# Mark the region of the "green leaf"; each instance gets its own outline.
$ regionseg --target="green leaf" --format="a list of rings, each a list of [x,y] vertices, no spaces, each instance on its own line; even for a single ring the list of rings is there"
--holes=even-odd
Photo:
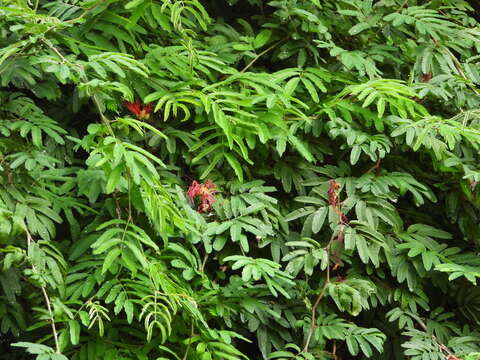
[[[127,316],[127,320],[129,324],[131,324],[133,320],[134,307],[132,301],[128,300],[124,302],[124,309]]]
[[[348,31],[350,35],[356,35],[365,30],[371,27],[371,25],[367,23],[363,22],[360,22],[355,25]]]
[[[268,29],[264,29],[255,37],[254,42],[254,47],[256,48],[260,48],[264,46],[269,40],[271,38],[272,32],[272,31]]]
[[[121,253],[121,248],[117,247],[112,250],[111,249],[105,258],[102,268],[102,274],[109,270],[111,268],[112,264],[117,258]]]
[[[318,103],[319,101],[319,97],[317,92],[313,84],[307,78],[303,77],[301,78],[302,82],[309,93],[314,102]]]
[[[69,323],[70,340],[73,345],[77,345],[79,343],[80,337],[80,324],[75,320],[69,320],[68,325]]]
[[[108,178],[106,188],[106,193],[108,194],[113,192],[118,185],[120,181],[122,175],[125,168],[125,163],[124,165],[123,163],[118,165],[113,169]]]
[[[317,233],[319,232],[322,227],[328,213],[328,207],[321,207],[314,213],[312,223],[312,232],[316,234]]]
[[[133,1],[129,1],[126,5],[125,3],[125,9],[131,9],[136,7],[142,4],[145,0],[131,0]]]
[[[355,145],[352,149],[350,155],[350,163],[353,165],[355,165],[358,161],[360,157],[361,153],[361,148],[359,145]]]
[[[285,91],[285,95],[290,96],[292,96],[300,81],[300,78],[296,77],[294,77],[289,80],[285,86],[284,91]]]
[[[227,160],[230,165],[233,169],[236,175],[240,182],[243,182],[243,170],[241,165],[237,159],[232,155],[229,153],[224,153],[224,156]]]

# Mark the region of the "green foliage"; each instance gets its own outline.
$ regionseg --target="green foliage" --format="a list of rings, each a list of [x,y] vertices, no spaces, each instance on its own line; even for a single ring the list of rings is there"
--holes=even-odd
[[[127,360],[358,359],[480,360],[479,246],[480,232],[480,27],[476,1],[358,0],[228,0],[112,0],[0,1],[0,323],[1,359],[72,360]]]

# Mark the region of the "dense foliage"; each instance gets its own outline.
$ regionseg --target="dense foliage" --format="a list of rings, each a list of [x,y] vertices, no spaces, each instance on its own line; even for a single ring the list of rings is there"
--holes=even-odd
[[[227,0],[55,0],[1,0],[0,11],[0,359],[74,360],[153,359],[191,360],[292,359],[480,359],[480,288],[476,285],[480,274],[480,155],[480,26],[473,8],[464,0]]]

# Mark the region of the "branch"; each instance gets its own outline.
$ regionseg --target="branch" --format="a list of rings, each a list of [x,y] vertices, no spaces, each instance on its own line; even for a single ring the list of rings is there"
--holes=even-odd
[[[445,344],[441,343],[438,341],[436,336],[432,334],[431,336],[433,343],[438,346],[439,350],[443,353],[444,353],[448,356],[448,360],[459,360],[454,354]],[[426,324],[419,318],[415,317],[415,318],[422,329],[426,332],[428,332]]]
[[[240,71],[240,73],[244,73],[247,70],[261,57],[273,49],[281,43],[285,41],[288,38],[285,38],[272,45],[271,46],[260,53],[249,63]]]
[[[202,264],[200,270],[203,274],[206,264],[207,260],[208,260],[209,255],[210,254],[206,253],[202,262]]]
[[[193,322],[192,320],[191,326],[190,341],[188,343],[186,350],[182,359],[182,360],[186,360],[189,352],[190,346],[192,341],[191,338],[193,337],[194,331],[194,327]]]
[[[92,99],[96,107],[102,121],[104,123],[108,130],[111,135],[115,138],[115,134],[110,124],[110,120],[103,114],[101,107],[100,102],[98,99],[96,94],[92,94]]]
[[[381,162],[381,158],[379,157],[375,165],[368,170],[367,173],[370,173],[375,170],[379,168]]]
[[[402,4],[397,11],[398,12],[402,10],[403,8],[407,6],[408,8],[408,1],[410,0],[405,0]]]
[[[45,287],[41,285],[41,290],[46,304],[50,319],[55,345],[56,353],[59,354],[61,353],[59,344],[58,335],[55,322],[50,300],[47,292]],[[30,244],[34,242],[34,241],[29,232],[28,229],[25,229],[27,236],[27,244],[30,248]],[[33,263],[31,265],[33,272],[37,273],[37,269]]]
[[[316,310],[325,294],[326,289],[330,281],[330,266],[328,263],[326,271],[326,280],[312,308],[311,313],[311,321],[309,330],[307,334],[307,338],[302,352],[306,353],[308,350],[316,325],[315,326],[316,318]],[[335,239],[335,234],[333,234],[329,242],[326,247],[327,252],[329,257],[328,262],[330,261],[330,249],[334,239]]]
[[[87,14],[96,8],[102,5],[107,2],[105,1],[106,0],[96,1],[95,5],[90,8],[85,9],[79,16],[73,19],[63,21],[66,23],[68,23],[73,24],[78,22],[84,18]]]
[[[96,94],[92,94],[92,99],[98,112],[100,116],[102,121],[105,125],[112,136],[115,137],[114,132],[110,124],[110,120],[104,115],[101,108],[100,101]],[[62,64],[67,63],[72,66],[76,66],[83,70],[82,66],[72,63],[62,55],[60,51],[48,40],[42,37],[41,41],[53,51],[54,51],[57,56],[61,59]],[[82,81],[87,82],[88,79],[83,71],[80,71]]]
[[[480,93],[476,86],[472,84],[471,80],[467,77],[462,68],[462,65],[455,55],[447,48],[446,49],[447,53],[448,52],[455,64],[455,66],[460,75],[464,78],[463,79],[467,81],[467,84],[472,90],[476,95],[480,95]]]

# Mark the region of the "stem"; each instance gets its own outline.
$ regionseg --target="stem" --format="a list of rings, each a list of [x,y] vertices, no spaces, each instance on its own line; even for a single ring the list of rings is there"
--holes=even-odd
[[[375,170],[379,168],[381,162],[381,158],[379,157],[375,165],[368,170],[367,173],[370,173]]]
[[[460,75],[467,81],[467,84],[472,90],[476,95],[480,95],[480,93],[477,88],[473,85],[471,84],[471,80],[467,77],[462,68],[462,65],[453,53],[447,48],[446,50],[451,57],[455,64],[455,66]]]
[[[182,359],[182,360],[186,360],[187,358],[191,343],[191,339],[193,336],[194,330],[193,321],[191,325],[190,341],[189,341],[184,355]]]
[[[61,59],[62,63],[67,63],[68,61],[59,51],[59,50],[48,41],[44,38],[41,38],[41,42],[42,42],[46,45],[52,50],[55,52],[57,56]]]
[[[306,353],[308,350],[316,325],[315,326],[316,316],[316,310],[325,294],[326,289],[330,281],[330,265],[328,264],[326,271],[326,278],[325,283],[322,288],[319,295],[318,295],[314,304],[311,311],[311,322],[310,327],[307,334],[307,338],[302,352]],[[332,237],[327,245],[326,249],[328,253],[329,260],[330,262],[330,250],[332,243],[335,238],[335,234],[332,234]]]
[[[441,352],[446,353],[449,357],[449,359],[454,358],[451,360],[455,359],[458,359],[449,349],[445,344],[441,343],[437,340],[436,336],[432,334],[431,337],[433,342],[437,345]],[[417,321],[420,326],[423,330],[427,332],[428,331],[427,328],[426,324],[419,318],[416,318]]]
[[[204,271],[206,264],[206,263],[208,259],[209,255],[210,254],[206,253],[203,260],[200,270],[201,272],[205,272]]]
[[[103,113],[101,107],[100,102],[96,94],[92,94],[92,99],[99,114],[102,121],[105,125],[112,136],[115,137],[115,135],[112,128],[111,129],[110,121]],[[75,65],[82,69],[83,67],[72,63],[67,60],[60,52],[56,47],[44,38],[40,40],[53,51],[54,51],[57,56],[61,59],[62,63],[67,63],[71,65]],[[84,72],[81,76],[81,80],[86,82],[88,80]]]
[[[41,285],[41,290],[46,304],[50,319],[53,336],[54,338],[56,353],[59,354],[61,353],[58,339],[58,335],[51,305],[51,302],[45,287]],[[27,244],[29,248],[31,244],[31,243],[35,242],[34,241],[29,232],[28,229],[25,229],[27,236]],[[31,264],[32,270],[37,274],[37,270],[34,264]]]
[[[398,12],[402,10],[407,4],[408,6],[408,1],[410,0],[405,0],[402,4],[397,11]]]
[[[101,1],[97,1],[95,5],[89,8],[84,10],[79,16],[73,19],[63,21],[66,23],[75,23],[79,21],[84,17],[90,12],[96,8],[102,5],[107,2],[104,0],[99,0]]]
[[[311,315],[311,322],[306,341],[304,348],[304,349],[301,351],[305,353],[309,351],[308,350],[316,325],[315,326],[316,316],[316,312],[318,305],[319,307],[320,302],[324,295],[327,287],[330,281],[329,276],[330,268],[328,265],[327,270],[327,278],[324,285],[321,290],[321,291],[316,300],[312,308]]]
[[[114,131],[113,130],[110,124],[110,120],[104,115],[101,109],[100,103],[98,99],[96,94],[92,94],[92,99],[96,107],[102,121],[105,125],[112,136],[115,137]]]
[[[244,73],[247,70],[261,57],[273,49],[281,43],[285,41],[288,38],[285,38],[272,45],[271,46],[260,53],[249,63],[240,71],[240,73]]]
[[[54,319],[53,311],[52,310],[50,300],[46,291],[45,287],[42,286],[41,288],[44,298],[49,314],[51,323],[52,331],[54,338],[56,353],[60,354],[60,349],[59,345],[58,336]]]
[[[112,194],[112,198],[114,199],[115,203],[116,209],[115,209],[117,216],[118,219],[122,219],[122,212],[119,201],[116,195],[116,191],[115,190]]]

